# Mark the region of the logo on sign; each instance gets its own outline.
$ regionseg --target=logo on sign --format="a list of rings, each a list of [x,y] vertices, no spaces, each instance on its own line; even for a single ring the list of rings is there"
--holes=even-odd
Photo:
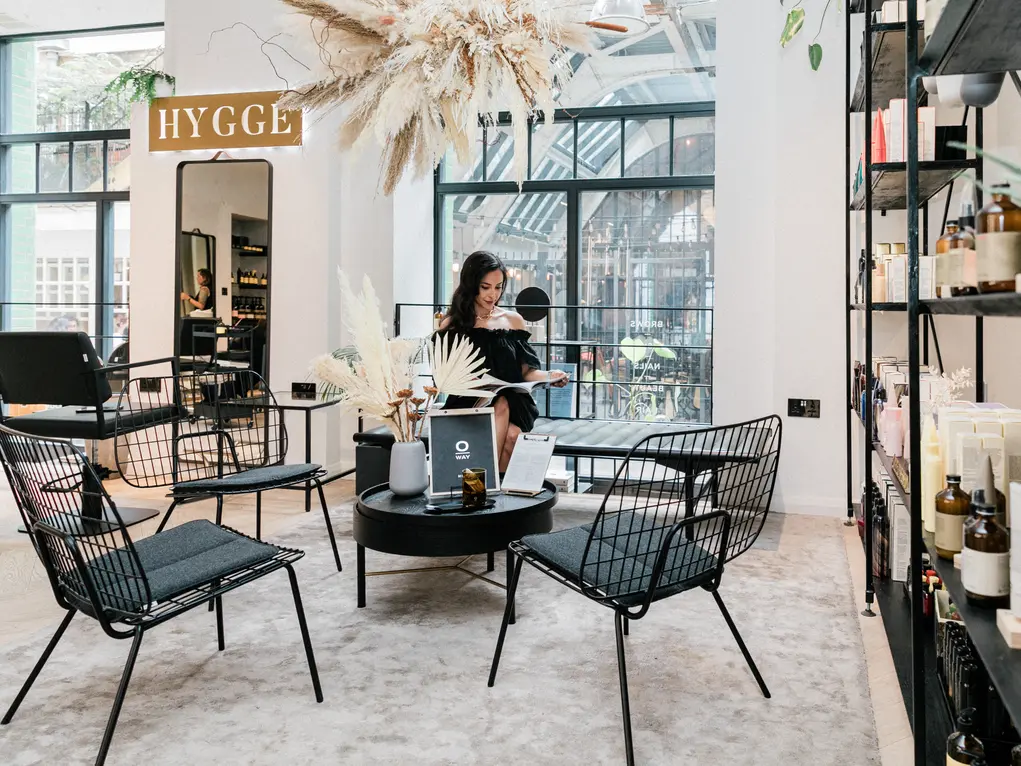
[[[460,440],[455,443],[455,460],[466,460],[470,459],[470,444],[465,440]]]

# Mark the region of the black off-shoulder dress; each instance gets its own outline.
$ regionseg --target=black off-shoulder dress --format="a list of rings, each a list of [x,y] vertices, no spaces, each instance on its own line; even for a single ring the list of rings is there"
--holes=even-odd
[[[523,368],[541,369],[540,360],[528,342],[531,333],[527,330],[475,328],[468,330],[441,330],[438,335],[445,338],[454,335],[467,337],[482,353],[489,375],[507,382],[524,382]],[[536,404],[530,395],[516,390],[506,390],[499,395],[505,398],[509,407],[509,421],[524,431],[530,431],[539,413]],[[477,398],[452,396],[446,400],[445,409],[469,408],[475,406]]]

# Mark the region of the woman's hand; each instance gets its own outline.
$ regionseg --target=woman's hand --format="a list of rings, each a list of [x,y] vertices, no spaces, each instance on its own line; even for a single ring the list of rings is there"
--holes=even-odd
[[[551,386],[561,388],[567,385],[569,381],[569,374],[560,370],[553,370],[548,373],[548,379]]]
[[[181,292],[180,295],[180,299],[183,300],[188,300],[190,299],[190,295],[186,292]]]

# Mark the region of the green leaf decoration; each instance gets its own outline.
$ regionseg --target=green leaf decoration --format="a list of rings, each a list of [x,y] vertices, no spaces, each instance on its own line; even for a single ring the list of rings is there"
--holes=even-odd
[[[591,371],[584,376],[584,380],[594,382],[603,382],[607,380],[601,370],[597,369]]]
[[[781,47],[786,47],[800,31],[803,26],[805,18],[805,11],[801,8],[794,8],[788,12],[785,25],[780,38]]]
[[[965,150],[973,153],[978,157],[986,159],[1004,169],[1004,175],[1001,180],[1011,182],[1012,186],[1008,193],[1014,204],[1021,204],[1021,166],[1009,160],[994,153],[966,143],[951,141],[948,146]],[[992,189],[992,185],[974,179],[970,179],[978,188],[987,193],[1004,193],[1003,189]]]
[[[629,361],[634,364],[642,360],[646,356],[647,350],[643,342],[626,336],[621,342],[620,346],[622,355]]]
[[[813,71],[818,71],[823,57],[823,51],[821,45],[816,43],[810,45],[808,49],[810,64]]]
[[[676,359],[676,353],[671,349],[663,345],[661,341],[654,339],[652,342],[652,350],[659,357],[667,359]]]

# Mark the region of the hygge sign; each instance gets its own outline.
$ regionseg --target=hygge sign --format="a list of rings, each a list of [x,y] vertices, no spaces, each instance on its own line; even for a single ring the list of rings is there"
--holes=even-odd
[[[149,114],[149,148],[150,152],[283,146],[296,146],[302,144],[302,113],[298,111],[282,111],[277,109],[276,104],[282,94],[275,91],[212,95],[172,97],[153,100]]]

